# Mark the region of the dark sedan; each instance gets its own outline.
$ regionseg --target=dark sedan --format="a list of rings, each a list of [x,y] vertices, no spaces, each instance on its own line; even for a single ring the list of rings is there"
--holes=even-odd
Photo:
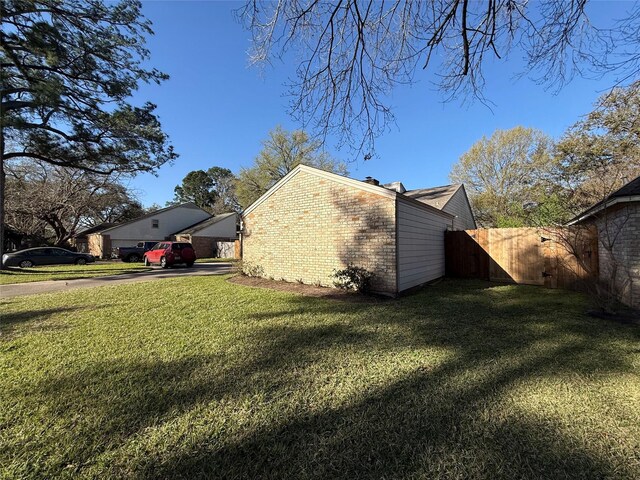
[[[83,264],[94,262],[95,258],[89,254],[72,252],[63,248],[51,247],[39,247],[37,248],[32,248],[3,255],[3,264],[6,266],[18,266],[22,268],[26,268],[35,266],[61,264],[68,264],[85,265]]]

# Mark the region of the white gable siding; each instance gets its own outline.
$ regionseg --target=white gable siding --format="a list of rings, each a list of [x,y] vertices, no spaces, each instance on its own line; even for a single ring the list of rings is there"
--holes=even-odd
[[[219,238],[236,238],[237,215],[232,215],[198,231],[193,232],[192,236],[203,236]]]
[[[103,233],[110,235],[112,242],[112,246],[118,244],[123,247],[121,241],[134,242],[146,240],[163,240],[178,231],[186,228],[209,217],[210,214],[201,209],[194,206],[181,206],[158,213],[124,225],[107,230]],[[158,221],[158,228],[152,228],[154,219]]]
[[[472,211],[464,191],[464,187],[460,187],[453,195],[442,210],[456,216],[453,223],[454,230],[468,230],[477,228]]]
[[[444,243],[445,231],[452,226],[452,220],[450,216],[422,208],[402,199],[398,199],[397,208],[397,245],[398,267],[398,292],[442,277],[445,273],[445,251]]]

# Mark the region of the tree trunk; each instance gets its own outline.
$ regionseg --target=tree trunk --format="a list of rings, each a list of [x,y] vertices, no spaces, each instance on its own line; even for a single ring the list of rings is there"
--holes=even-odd
[[[0,269],[6,269],[2,260],[5,247],[5,182],[4,159],[4,137],[0,126]]]

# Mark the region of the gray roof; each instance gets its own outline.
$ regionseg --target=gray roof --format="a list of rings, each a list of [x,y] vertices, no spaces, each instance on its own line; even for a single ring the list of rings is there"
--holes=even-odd
[[[403,194],[407,191],[403,184],[399,181],[394,181],[396,182],[392,182],[382,185],[385,188],[392,190],[394,190],[399,193]]]
[[[190,226],[178,232],[173,235],[184,234],[184,235],[197,233],[199,231],[232,216],[238,215],[234,212],[229,213],[225,213],[210,217],[204,220]]]
[[[611,194],[603,200],[597,203],[572,219],[566,224],[570,225],[582,221],[592,216],[598,212],[609,207],[614,201],[637,201],[637,199],[626,197],[636,197],[640,196],[640,176],[632,180]]]
[[[404,195],[441,210],[448,202],[458,189],[461,188],[462,184],[451,184],[453,185],[448,185],[430,188],[409,190],[404,193]]]
[[[618,190],[611,194],[608,199],[619,197],[631,196],[640,195],[640,175],[638,177],[626,184]]]
[[[98,233],[117,225],[113,223],[105,222],[98,225],[91,227],[86,228],[78,232],[74,236],[74,238],[78,238],[86,236],[90,234]]]

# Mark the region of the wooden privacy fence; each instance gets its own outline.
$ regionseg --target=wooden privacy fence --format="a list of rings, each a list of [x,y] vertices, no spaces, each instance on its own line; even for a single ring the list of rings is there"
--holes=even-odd
[[[501,282],[538,285],[554,288],[581,289],[585,281],[598,278],[598,246],[597,231],[595,227],[568,227],[564,228],[500,228],[459,231],[448,231],[445,238],[446,270],[448,276],[460,278],[475,278]]]

